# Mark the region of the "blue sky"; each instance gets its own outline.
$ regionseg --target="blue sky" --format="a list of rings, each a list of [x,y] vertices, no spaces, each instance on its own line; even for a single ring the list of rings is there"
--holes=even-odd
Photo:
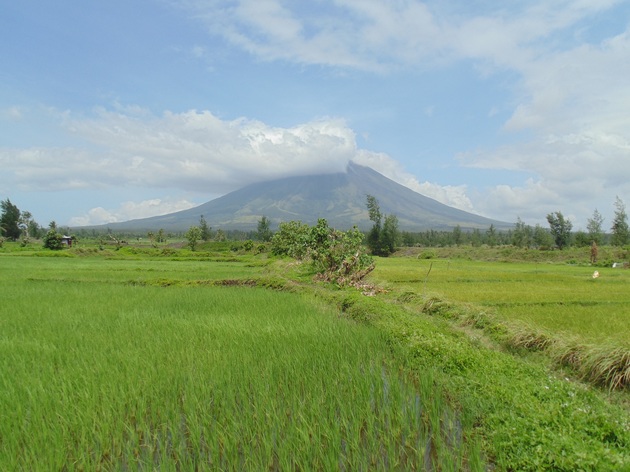
[[[110,0],[106,2],[21,0],[0,6],[0,199],[8,198],[21,209],[30,211],[40,224],[82,225],[106,223],[162,214],[195,206],[256,181],[295,175],[343,171],[350,160],[369,166],[400,183],[452,206],[503,221],[546,225],[545,215],[560,210],[581,230],[596,208],[611,225],[616,195],[630,203],[630,2],[610,0],[537,0],[502,2],[483,0],[317,0],[305,1],[257,0]]]

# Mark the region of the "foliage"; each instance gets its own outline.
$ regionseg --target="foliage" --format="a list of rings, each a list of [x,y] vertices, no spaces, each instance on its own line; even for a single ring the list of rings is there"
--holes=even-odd
[[[2,213],[0,216],[0,227],[1,235],[12,241],[19,239],[21,232],[19,225],[21,213],[17,206],[11,203],[11,202],[8,198],[0,202],[0,206]]]
[[[305,258],[308,252],[308,248],[310,235],[310,226],[299,221],[280,222],[278,230],[273,236],[271,240],[271,250],[272,254],[292,257],[299,260]]]
[[[630,229],[628,223],[628,219],[624,203],[617,195],[615,205],[615,212],[613,222],[611,229],[612,233],[611,244],[618,246],[624,246],[630,242]]]
[[[561,212],[557,211],[547,215],[547,220],[549,224],[551,235],[552,235],[556,246],[560,249],[562,249],[570,244],[572,224],[567,218],[566,220]]]
[[[58,233],[54,229],[50,229],[46,234],[43,239],[43,247],[48,249],[55,250],[59,250],[63,248],[62,235]]]
[[[211,229],[208,225],[203,215],[201,215],[199,224],[200,234],[199,236],[201,240],[205,241],[206,242],[210,240],[212,236],[211,231]]]
[[[592,217],[587,220],[587,230],[589,239],[588,244],[592,243],[593,241],[600,246],[604,241],[604,236],[603,225],[604,219],[597,209],[595,209]]]
[[[190,250],[194,252],[201,237],[202,232],[200,226],[191,226],[187,232],[186,232],[185,236],[187,240],[187,245],[190,249]]]
[[[379,202],[373,195],[366,195],[367,205],[370,220],[374,223],[367,236],[366,242],[368,247],[373,255],[384,256],[388,256],[394,252],[400,238],[398,226],[398,218],[394,215],[386,215],[385,220],[383,225],[383,215],[380,210]]]
[[[491,247],[493,247],[497,245],[497,231],[493,224],[491,224],[486,233],[487,240],[487,244]]]
[[[273,232],[272,232],[270,227],[271,223],[267,217],[263,215],[257,224],[257,240],[264,242],[269,242],[273,236]]]
[[[286,255],[301,260],[305,259],[310,261],[315,269],[325,280],[337,282],[342,285],[359,280],[373,269],[372,259],[363,252],[363,235],[356,227],[346,233],[329,227],[326,219],[319,219],[317,225],[313,227],[296,221],[280,224],[279,229],[272,238],[272,253],[276,255]]]
[[[533,232],[532,228],[524,223],[519,217],[516,222],[515,227],[512,233],[512,244],[518,247],[530,247],[533,242]]]
[[[538,224],[534,228],[533,233],[533,237],[532,235],[534,245],[539,248],[550,248],[553,244],[553,238],[549,231],[544,228]]]

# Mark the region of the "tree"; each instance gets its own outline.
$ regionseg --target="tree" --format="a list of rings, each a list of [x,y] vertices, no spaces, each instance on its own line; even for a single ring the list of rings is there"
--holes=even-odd
[[[392,254],[395,250],[398,244],[400,239],[400,235],[398,227],[398,218],[394,215],[386,215],[381,235],[382,245],[383,248],[387,254]]]
[[[561,212],[557,211],[547,215],[547,220],[550,226],[550,231],[556,246],[561,250],[568,245],[569,245],[571,236],[572,224],[567,218],[566,220]]]
[[[204,241],[209,241],[211,238],[211,229],[208,225],[203,215],[201,215],[200,220],[199,226],[200,232],[200,239]]]
[[[595,242],[598,244],[602,244],[604,238],[603,225],[604,219],[597,209],[595,209],[592,217],[587,220],[587,229],[588,235],[590,242]]]
[[[272,239],[273,233],[270,228],[270,221],[264,214],[258,222],[257,229],[257,239],[263,242],[268,242]]]
[[[515,226],[514,230],[512,233],[512,245],[522,248],[523,247],[527,248],[531,245],[532,239],[532,228],[525,224],[518,216]]]
[[[271,241],[272,253],[276,255],[287,255],[301,260],[310,261],[320,279],[344,285],[359,281],[374,268],[372,258],[363,252],[363,234],[355,227],[347,232],[339,231],[329,227],[327,221],[321,217],[315,226],[311,227],[299,221],[292,221],[280,224],[278,230],[273,236]]]
[[[497,245],[497,233],[496,229],[492,223],[486,232],[486,240],[487,244],[491,247],[493,247]]]
[[[192,250],[190,251],[195,251],[197,244],[201,237],[201,231],[200,227],[196,226],[191,226],[187,232],[186,232],[185,236],[188,242],[188,247]]]
[[[376,198],[371,195],[367,195],[367,207],[370,221],[374,223],[367,236],[367,245],[372,253],[377,255],[381,253],[380,240],[381,236],[382,214],[381,215],[379,204]]]
[[[308,248],[308,243],[310,236],[310,230],[309,226],[299,221],[280,222],[278,230],[273,236],[271,240],[271,250],[273,255],[286,255],[300,260],[306,256]]]
[[[546,248],[550,247],[553,243],[553,239],[549,231],[544,228],[537,223],[533,231],[533,243],[535,247],[542,248]]]
[[[453,229],[452,234],[452,241],[455,246],[459,246],[462,242],[463,238],[463,235],[461,227],[458,223]]]
[[[383,218],[377,198],[367,194],[367,206],[370,219],[374,224],[368,234],[366,243],[372,254],[382,256],[387,256],[394,252],[399,237],[397,216],[393,215],[385,216],[385,227],[382,223]]]
[[[0,216],[0,229],[2,233],[2,236],[14,241],[20,238],[21,230],[19,226],[21,212],[15,205],[11,203],[8,198],[0,203],[0,208],[2,209],[2,213]]]
[[[630,229],[628,223],[628,218],[625,209],[625,205],[621,199],[617,196],[616,198],[615,207],[616,208],[612,226],[611,229],[612,233],[611,244],[615,246],[622,246],[628,244],[630,237]]]

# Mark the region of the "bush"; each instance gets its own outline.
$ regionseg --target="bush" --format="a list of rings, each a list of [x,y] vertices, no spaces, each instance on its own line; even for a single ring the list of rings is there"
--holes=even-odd
[[[324,280],[336,282],[342,285],[358,281],[373,269],[373,260],[363,251],[363,235],[356,227],[346,232],[339,231],[329,227],[326,219],[320,219],[315,227],[311,227],[300,222],[281,223],[279,229],[272,238],[272,253],[276,255],[286,255],[300,260],[309,259],[315,270]]]
[[[53,229],[48,231],[43,240],[43,247],[48,249],[55,250],[59,250],[63,248],[62,235],[58,233]]]

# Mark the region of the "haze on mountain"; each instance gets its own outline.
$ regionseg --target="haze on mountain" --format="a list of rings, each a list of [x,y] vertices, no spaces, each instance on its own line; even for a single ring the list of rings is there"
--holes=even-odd
[[[487,218],[447,206],[395,182],[387,178],[370,168],[351,162],[344,173],[292,177],[252,184],[193,208],[165,215],[110,224],[100,226],[119,231],[147,231],[152,230],[183,231],[194,225],[198,225],[202,215],[213,229],[254,231],[263,215],[270,220],[273,229],[281,223],[294,220],[313,225],[320,218],[325,218],[330,226],[340,229],[348,229],[354,226],[364,229],[371,227],[366,204],[367,194],[377,198],[382,213],[396,215],[401,231],[450,230],[459,225],[462,230],[486,229],[493,225],[498,229],[507,229],[511,224]]]

